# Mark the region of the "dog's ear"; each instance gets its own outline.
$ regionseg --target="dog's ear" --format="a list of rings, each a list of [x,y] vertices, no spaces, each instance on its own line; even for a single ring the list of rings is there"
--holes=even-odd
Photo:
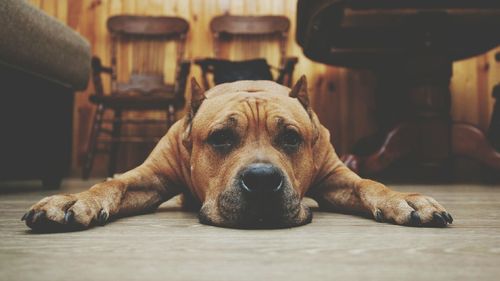
[[[298,82],[293,86],[291,92],[290,90],[289,96],[293,98],[297,98],[306,110],[311,117],[311,115],[312,111],[310,106],[307,87],[307,81],[305,75],[302,75]]]
[[[311,119],[313,128],[313,144],[315,144],[319,136],[319,122],[316,117],[311,108],[308,95],[306,75],[302,75],[298,81],[293,87],[290,93],[289,92],[289,96],[293,98],[297,98],[307,112]]]
[[[198,83],[194,77],[192,78],[191,79],[191,94],[190,109],[190,113],[191,117],[195,117],[194,116],[201,105],[202,103],[206,98],[204,94],[204,91]]]
[[[186,120],[185,126],[186,126],[183,138],[183,142],[186,147],[190,148],[191,144],[190,137],[191,131],[192,121],[196,113],[203,102],[206,98],[204,91],[198,83],[194,77],[191,80],[191,99],[189,103],[189,111]]]

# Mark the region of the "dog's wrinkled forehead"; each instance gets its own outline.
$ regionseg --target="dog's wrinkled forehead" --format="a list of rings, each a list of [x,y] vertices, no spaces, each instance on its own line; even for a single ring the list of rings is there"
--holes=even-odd
[[[186,129],[182,142],[190,149],[192,142],[191,136],[196,135],[198,140],[203,139],[211,135],[215,131],[226,129],[230,127],[236,128],[242,132],[251,129],[255,129],[259,132],[265,130],[269,132],[281,128],[288,127],[291,131],[292,127],[306,136],[317,136],[313,119],[313,115],[308,98],[306,77],[302,76],[296,84],[291,89],[272,81],[240,81],[218,85],[208,91],[204,92],[195,80],[191,79],[191,95],[190,110],[185,119]]]
[[[255,118],[266,118],[276,115],[284,117],[284,119],[309,121],[307,112],[296,98],[289,97],[290,89],[272,81],[239,81],[237,82],[221,84],[216,86],[205,93],[206,99],[200,107],[200,119],[210,120],[214,122],[220,121],[221,117],[225,119],[237,112],[251,115]],[[205,125],[209,125],[202,121]]]

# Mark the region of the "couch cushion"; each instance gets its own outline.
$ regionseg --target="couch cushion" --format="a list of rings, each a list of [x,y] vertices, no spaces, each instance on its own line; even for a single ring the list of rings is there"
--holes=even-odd
[[[46,14],[41,10],[30,5],[27,1],[13,0],[0,0],[0,36],[1,40],[0,47],[0,66],[12,67],[32,74],[76,90],[81,90],[85,88],[89,79],[91,55],[89,43],[81,36],[64,24]]]

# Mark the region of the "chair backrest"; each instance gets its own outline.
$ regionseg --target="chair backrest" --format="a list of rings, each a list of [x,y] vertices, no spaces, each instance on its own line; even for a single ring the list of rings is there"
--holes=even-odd
[[[245,38],[245,40],[251,40],[252,36],[254,38],[273,37],[279,39],[280,61],[279,59],[280,67],[282,67],[286,56],[286,50],[288,37],[288,33],[290,26],[290,20],[284,16],[276,16],[272,15],[268,16],[250,16],[228,15],[221,15],[213,18],[210,23],[210,27],[214,38],[213,43],[214,54],[216,58],[221,58],[220,46],[221,40],[226,40],[236,36]]]
[[[180,64],[184,56],[186,36],[189,29],[189,23],[184,19],[177,17],[162,17],[127,15],[117,15],[109,18],[107,22],[107,28],[111,35],[111,53],[112,83],[111,87],[114,92],[136,92],[148,93],[162,90],[169,91],[173,89],[174,85],[168,85],[164,83],[165,70],[165,58],[171,44],[166,44],[172,42],[176,43],[175,48],[176,58],[174,80],[178,81],[180,68]],[[124,77],[128,77],[127,81],[117,81]]]

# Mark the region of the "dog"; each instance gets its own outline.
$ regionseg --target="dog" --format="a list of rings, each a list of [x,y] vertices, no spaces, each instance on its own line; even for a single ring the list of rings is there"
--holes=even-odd
[[[157,145],[143,164],[111,180],[94,185],[89,190],[79,193],[46,197],[31,207],[21,219],[34,231],[84,229],[96,224],[105,225],[110,219],[153,211],[162,203],[179,194],[183,194],[199,203],[199,222],[209,225],[234,228],[286,228],[311,223],[312,211],[300,201],[305,195],[318,201],[319,208],[340,212],[364,215],[378,221],[410,226],[445,226],[452,223],[453,217],[433,198],[415,193],[403,193],[392,190],[380,183],[360,177],[346,167],[339,159],[330,141],[329,131],[321,125],[309,102],[306,79],[303,75],[291,89],[271,81],[241,81],[222,84],[204,92],[195,80],[191,80],[192,93],[188,112],[185,117],[175,123]]]

